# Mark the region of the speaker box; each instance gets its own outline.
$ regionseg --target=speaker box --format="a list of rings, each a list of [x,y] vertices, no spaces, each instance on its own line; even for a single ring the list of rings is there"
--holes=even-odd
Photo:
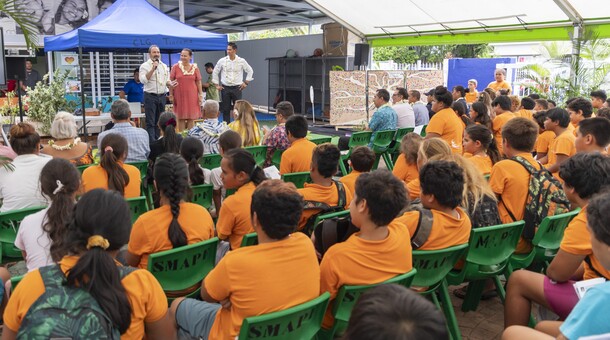
[[[369,53],[369,45],[367,44],[355,44],[354,66],[366,66],[368,65]]]

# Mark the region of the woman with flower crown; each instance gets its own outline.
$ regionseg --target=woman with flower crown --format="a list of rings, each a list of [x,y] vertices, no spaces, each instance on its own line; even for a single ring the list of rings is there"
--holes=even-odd
[[[179,131],[192,128],[194,124],[194,120],[201,118],[201,107],[203,99],[203,92],[200,72],[196,63],[191,63],[192,53],[190,49],[186,48],[181,51],[180,57],[180,61],[171,67],[170,78],[171,82],[178,82],[174,88],[170,88],[170,100],[173,104],[173,110],[178,119],[178,123],[177,127]]]
[[[50,130],[52,138],[43,148],[40,153],[56,158],[66,159],[76,166],[91,164],[94,162],[92,154],[92,148],[89,144],[82,142],[77,136],[77,129],[75,120],[73,115],[67,112],[61,111],[56,114]]]

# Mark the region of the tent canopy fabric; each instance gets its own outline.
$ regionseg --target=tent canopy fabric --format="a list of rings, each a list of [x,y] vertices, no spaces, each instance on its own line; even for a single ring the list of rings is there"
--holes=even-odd
[[[351,0],[348,7],[343,1],[329,0],[306,0],[309,4],[345,26],[354,33],[366,38],[372,46],[427,45],[450,44],[468,44],[488,42],[541,41],[556,40],[570,40],[575,25],[582,25],[585,30],[593,30],[602,38],[610,38],[610,7],[607,0],[512,0],[508,2],[501,2],[485,0],[472,0],[465,2],[457,2],[453,0],[409,0],[402,2],[391,0],[378,0],[373,3],[365,0]]]
[[[182,23],[166,15],[145,0],[118,0],[106,10],[89,22],[78,28],[63,34],[44,38],[44,45],[45,51],[73,51],[81,47],[86,51],[115,51],[119,50],[140,51],[147,51],[150,45],[158,45],[163,52],[175,52],[187,47],[193,50],[204,51],[225,50],[228,42],[227,35],[207,32]]]

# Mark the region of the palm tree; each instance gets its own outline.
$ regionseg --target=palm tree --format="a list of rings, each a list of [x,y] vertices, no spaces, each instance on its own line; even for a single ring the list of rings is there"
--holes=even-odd
[[[36,49],[37,37],[38,29],[36,23],[31,18],[21,1],[17,0],[0,0],[0,11],[8,16],[15,21],[16,25],[20,27],[23,33],[27,49]]]

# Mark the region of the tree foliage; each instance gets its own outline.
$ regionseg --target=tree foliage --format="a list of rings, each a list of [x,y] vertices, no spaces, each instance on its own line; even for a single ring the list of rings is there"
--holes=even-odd
[[[472,44],[470,45],[447,45],[425,46],[401,46],[379,47],[374,48],[373,57],[373,61],[381,61],[392,60],[397,63],[413,63],[420,59],[423,62],[441,62],[446,58],[474,58],[489,57],[493,51],[493,48],[487,44]]]
[[[38,28],[29,13],[24,2],[19,0],[0,0],[0,12],[2,12],[15,21],[15,24],[22,30],[27,49],[37,49],[36,45]]]

